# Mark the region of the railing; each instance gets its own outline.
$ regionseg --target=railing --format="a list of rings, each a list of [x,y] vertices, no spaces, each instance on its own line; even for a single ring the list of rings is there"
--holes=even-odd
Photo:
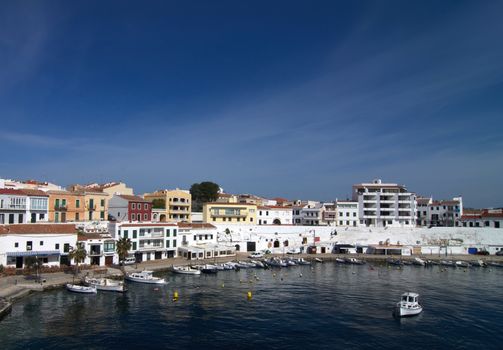
[[[58,211],[66,211],[67,209],[67,205],[65,204],[66,205],[60,204],[56,204],[54,207],[55,210]]]
[[[162,244],[156,245],[158,244],[145,244],[143,245],[139,245],[139,249],[141,250],[150,249],[162,249],[163,247],[163,245]]]
[[[246,214],[230,214],[210,213],[211,217],[245,217],[248,215]]]
[[[94,206],[87,205],[86,208],[87,210],[91,211],[95,211],[96,209],[96,204],[92,205]]]
[[[99,250],[90,250],[89,252],[89,256],[98,256],[102,255],[102,252]]]

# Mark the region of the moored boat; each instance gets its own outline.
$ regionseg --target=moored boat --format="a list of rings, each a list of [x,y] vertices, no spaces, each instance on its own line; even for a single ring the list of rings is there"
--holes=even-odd
[[[403,265],[402,261],[398,259],[388,258],[387,257],[386,261],[388,264],[400,266]]]
[[[337,258],[335,259],[337,263],[342,263],[342,264],[346,263],[346,260],[342,258]]]
[[[441,262],[440,260],[440,265],[443,266],[454,267],[456,266],[454,262],[453,261],[449,261],[443,260]]]
[[[484,261],[479,259],[480,260],[478,260],[474,262],[472,262],[472,265],[475,267],[487,267],[487,265]]]
[[[398,317],[412,316],[417,315],[423,311],[422,307],[418,301],[419,294],[411,292],[407,292],[401,295],[401,300],[395,305],[394,314],[397,318]]]
[[[416,257],[415,257],[413,261],[413,264],[416,265],[421,266],[425,266],[426,264],[426,263],[423,259]]]
[[[127,290],[124,286],[124,282],[105,278],[93,278],[85,276],[84,281],[88,286],[94,287],[98,290],[106,291],[121,292],[126,292]]]
[[[362,265],[366,263],[362,260],[354,258],[347,258],[346,261],[346,263],[351,264]]]
[[[92,286],[84,286],[72,284],[66,284],[66,286],[67,290],[72,292],[86,294],[95,294],[98,292],[97,291],[96,287]]]
[[[189,266],[172,266],[172,270],[173,272],[178,274],[195,275],[200,275],[201,273],[201,271],[197,269],[193,268]]]
[[[466,268],[471,266],[471,264],[465,261],[456,261],[455,264],[458,267]]]
[[[125,279],[129,281],[142,283],[151,284],[166,284],[167,282],[163,279],[158,277],[154,277],[153,275],[153,271],[149,271],[145,270],[144,271],[138,272],[134,272],[130,274],[126,274]]]

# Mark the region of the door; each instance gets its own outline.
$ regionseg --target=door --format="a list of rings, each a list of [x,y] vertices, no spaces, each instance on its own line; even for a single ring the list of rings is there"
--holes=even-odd
[[[23,257],[16,257],[16,268],[23,268]]]
[[[110,266],[113,265],[113,256],[106,256],[105,259],[105,264],[106,266]]]
[[[31,213],[31,223],[35,223],[36,221],[36,213]]]

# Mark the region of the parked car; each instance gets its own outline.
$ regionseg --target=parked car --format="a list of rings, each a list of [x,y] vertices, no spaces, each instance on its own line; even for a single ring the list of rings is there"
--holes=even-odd
[[[265,255],[259,252],[255,252],[251,254],[247,257],[252,258],[261,258]]]
[[[131,265],[136,263],[136,258],[132,257],[129,257],[125,258],[122,262],[123,265]]]
[[[489,252],[485,250],[480,250],[475,254],[480,255],[489,255]]]
[[[503,256],[503,249],[497,252],[496,253],[495,255],[499,256]]]

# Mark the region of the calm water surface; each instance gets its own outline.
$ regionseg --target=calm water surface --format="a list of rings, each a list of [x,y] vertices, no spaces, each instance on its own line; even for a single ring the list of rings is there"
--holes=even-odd
[[[263,348],[286,349],[332,349],[336,348],[367,349],[382,348],[401,349],[470,348],[499,349],[503,347],[501,324],[503,320],[503,269],[452,269],[442,272],[439,267],[430,268],[406,267],[399,270],[380,266],[372,270],[367,266],[345,266],[327,263],[318,265],[269,270],[220,271],[218,275],[184,276],[161,273],[170,283],[155,290],[155,286],[129,283],[129,291],[123,295],[103,292],[90,296],[70,293],[64,290],[35,294],[15,304],[10,315],[0,322],[0,349],[55,349],[78,348],[109,349],[129,348],[226,349],[252,349]],[[403,291],[415,291],[420,293],[424,311],[419,317],[398,320],[392,317],[392,309]],[[178,302],[172,301],[174,290],[179,292]],[[249,290],[254,294],[252,300],[248,302],[246,295]]]

